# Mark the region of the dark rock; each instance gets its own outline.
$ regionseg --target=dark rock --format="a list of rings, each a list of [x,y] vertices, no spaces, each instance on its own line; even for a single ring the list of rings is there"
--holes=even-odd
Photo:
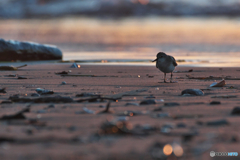
[[[209,103],[211,104],[209,105],[218,105],[222,103],[219,101],[213,101]]]
[[[6,90],[6,88],[2,88],[1,90],[0,88],[0,93],[7,93]]]
[[[15,60],[13,61],[20,60],[24,61],[37,60],[61,60],[62,58],[62,53],[57,47],[53,46],[46,45],[29,42],[23,42],[11,40],[7,41],[3,40],[5,39],[0,39],[0,61],[10,61]]]
[[[87,97],[96,96],[100,96],[100,95],[93,93],[89,93],[83,92],[85,93],[77,94],[76,97]]]
[[[55,106],[56,105],[52,104],[47,107],[49,108],[55,108]]]
[[[37,113],[42,113],[40,114],[47,113],[47,111],[43,109],[42,110],[38,110]]]
[[[180,128],[186,128],[186,124],[182,123],[179,123],[175,125],[177,126],[175,127]]]
[[[162,111],[162,107],[159,107],[152,110],[155,112],[160,111]]]
[[[227,125],[230,123],[225,119],[220,119],[222,120],[218,120],[206,122],[206,125],[211,126],[218,126],[223,125]]]
[[[136,103],[129,102],[124,105],[126,106],[131,106],[129,105],[140,106],[138,105],[140,104]]]
[[[175,106],[179,106],[181,104],[178,103],[173,102],[169,103],[164,103],[164,106],[170,107]]]
[[[9,74],[11,75],[6,75],[3,77],[16,77],[18,75],[14,74]]]
[[[151,95],[152,96],[148,96],[144,98],[155,98],[155,97]]]
[[[170,117],[169,113],[158,113],[151,116],[154,118],[169,118]]]
[[[67,71],[63,71],[61,72],[56,72],[55,74],[63,75],[67,75],[69,73]]]
[[[238,136],[232,135],[234,136],[232,136],[230,141],[233,142],[238,142],[239,140]]]
[[[155,100],[144,100],[140,102],[140,105],[145,105],[156,104]]]
[[[21,98],[12,96],[8,98],[14,102],[20,102],[24,103],[28,102],[41,103],[69,103],[73,102],[73,99],[69,97],[56,96],[54,97],[48,97],[32,98],[33,99],[29,98]]]
[[[29,79],[27,78],[22,76],[18,76],[18,79]]]
[[[240,107],[236,107],[232,110],[231,114],[234,115],[240,115]]]
[[[186,89],[182,91],[181,95],[185,96],[183,95],[187,96],[185,95],[196,96],[200,96],[204,95],[204,92],[202,90],[198,89]]]
[[[14,102],[11,101],[2,101],[1,104],[10,104]]]
[[[40,97],[40,95],[36,93],[32,93],[31,96],[34,97]]]

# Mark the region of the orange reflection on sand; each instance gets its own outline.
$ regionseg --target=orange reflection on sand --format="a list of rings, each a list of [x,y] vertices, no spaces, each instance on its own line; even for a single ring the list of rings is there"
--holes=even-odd
[[[180,145],[176,144],[173,145],[173,150],[174,154],[178,157],[181,157],[183,154],[183,149]]]
[[[166,144],[163,149],[163,153],[168,156],[169,155],[171,155],[173,150],[172,146],[170,144]]]

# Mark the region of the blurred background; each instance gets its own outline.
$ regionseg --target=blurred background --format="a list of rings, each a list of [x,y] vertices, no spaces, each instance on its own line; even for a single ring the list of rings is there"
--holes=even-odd
[[[155,59],[156,55],[160,50],[176,57],[180,65],[203,66],[238,66],[240,63],[240,0],[200,0],[196,1],[188,0],[73,0],[69,1],[63,0],[0,0],[0,38],[7,40],[12,39],[22,41],[31,41],[39,43],[50,44],[55,45],[63,51],[65,61],[70,60],[77,60],[83,62],[98,62],[110,64],[130,64],[153,65],[149,60]]]

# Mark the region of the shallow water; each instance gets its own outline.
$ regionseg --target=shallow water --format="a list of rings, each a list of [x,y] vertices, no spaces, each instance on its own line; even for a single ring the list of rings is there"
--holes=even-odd
[[[80,18],[76,17],[68,17],[59,19],[7,20],[0,20],[0,37],[6,39],[13,39],[18,40],[31,41],[56,45],[63,51],[63,61],[74,60],[78,60],[82,63],[101,64],[118,64],[123,65],[127,64],[134,65],[154,65],[151,61],[156,57],[157,52],[162,51],[175,57],[176,60],[179,61],[179,65],[186,66],[239,66],[240,62],[240,18],[230,18],[221,17],[217,18],[189,17],[147,17],[115,19]]]

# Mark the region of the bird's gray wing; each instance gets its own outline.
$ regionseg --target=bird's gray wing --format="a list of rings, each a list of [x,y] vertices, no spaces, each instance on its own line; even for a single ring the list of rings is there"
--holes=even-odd
[[[170,56],[173,61],[173,65],[176,66],[178,65],[174,57]]]

